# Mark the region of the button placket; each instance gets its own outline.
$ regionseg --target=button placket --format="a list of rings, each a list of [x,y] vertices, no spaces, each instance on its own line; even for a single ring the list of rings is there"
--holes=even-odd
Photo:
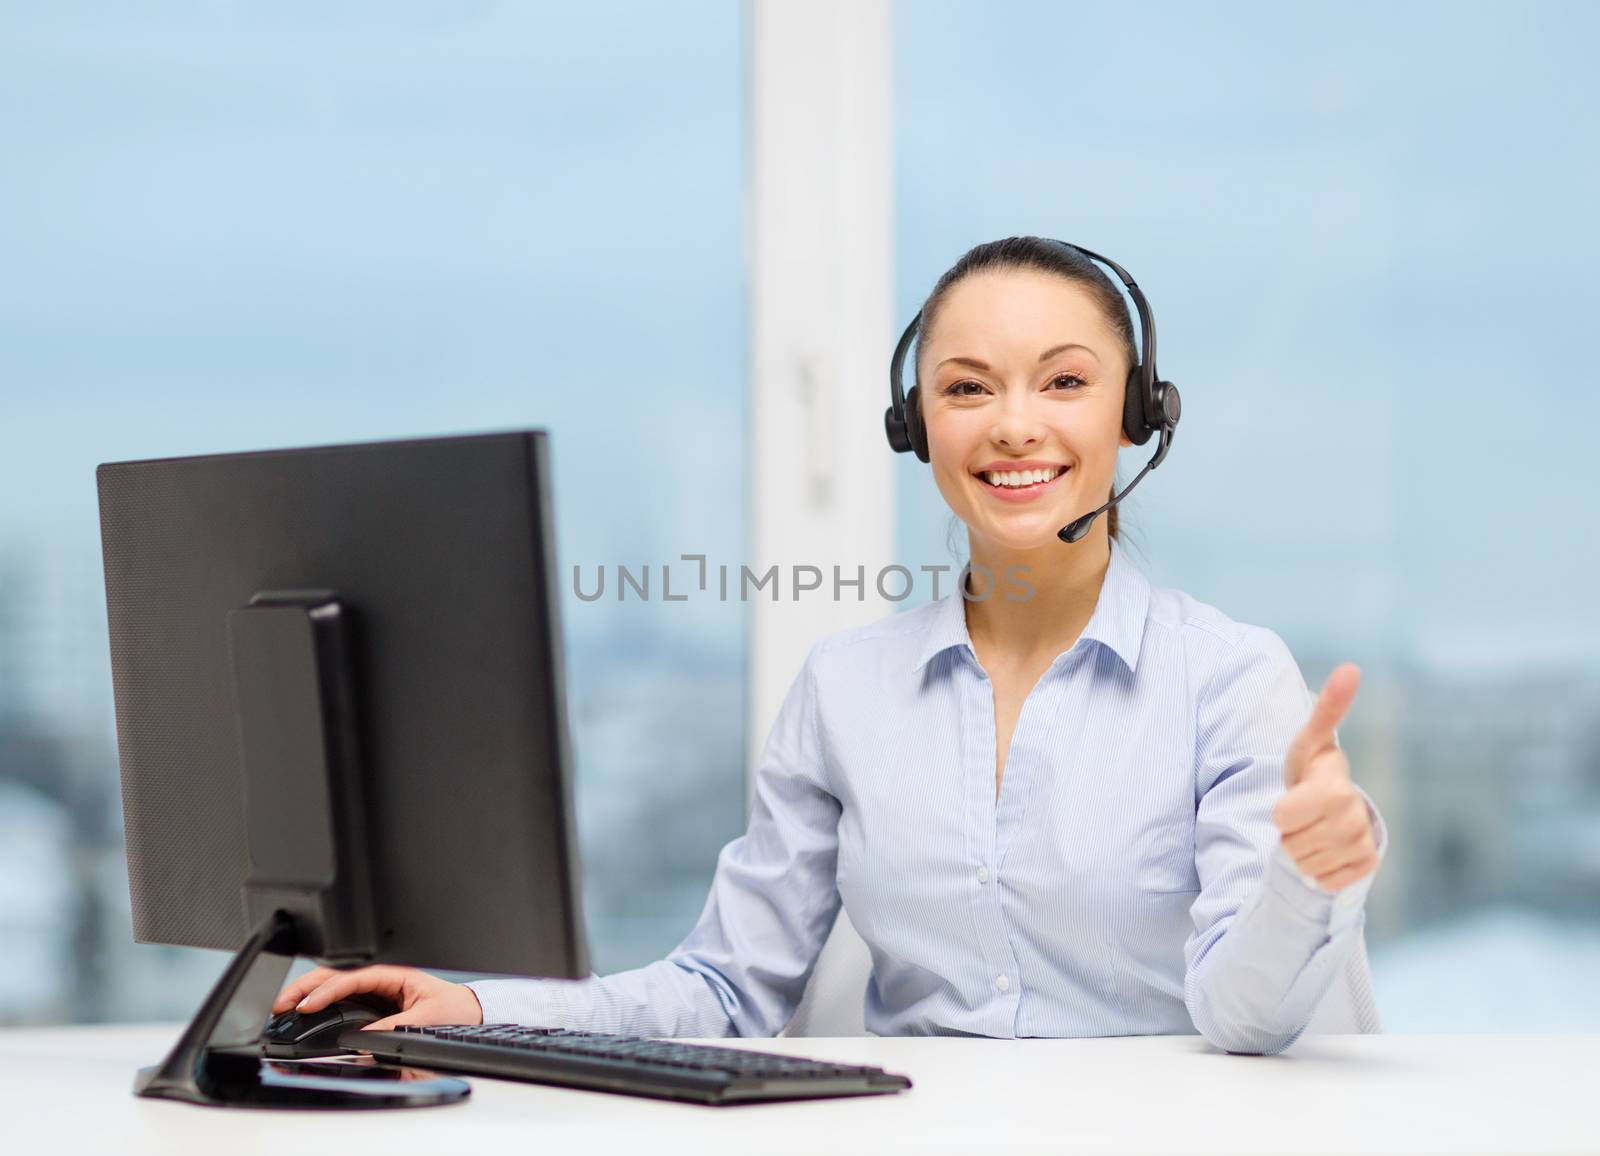
[[[1014,1016],[1008,990],[994,988],[995,976],[1014,975],[1016,966],[1003,913],[996,869],[997,812],[994,803],[994,763],[996,751],[993,687],[974,660],[961,692],[964,776],[967,783],[967,837],[970,895],[978,948],[988,972],[990,990],[1000,1002],[991,1031],[1000,1036],[1011,1035]]]
[[[1038,781],[1051,775],[1059,749],[1058,731],[1067,681],[1087,650],[1075,643],[1073,648],[1062,654],[1046,669],[1025,699],[1012,735],[996,818],[995,857],[987,861],[995,874],[1004,866],[1004,858],[1011,841],[1022,827],[1032,798],[1041,788]]]
[[[968,846],[981,871],[996,861],[996,820],[993,785],[993,763],[996,747],[993,687],[974,658],[971,665],[972,678],[964,680],[963,693],[966,774],[969,782]]]

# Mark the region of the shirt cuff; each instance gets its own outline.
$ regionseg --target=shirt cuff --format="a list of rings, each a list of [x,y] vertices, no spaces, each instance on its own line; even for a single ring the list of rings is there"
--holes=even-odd
[[[547,987],[542,987],[538,980],[516,979],[492,979],[467,982],[464,986],[472,991],[480,1004],[484,1025],[514,1023],[541,1026],[555,1026],[559,1016],[555,994]]]
[[[1274,845],[1269,861],[1267,876],[1268,886],[1295,911],[1304,917],[1325,926],[1330,938],[1361,920],[1366,896],[1378,874],[1376,870],[1336,892],[1327,891],[1312,877],[1302,873],[1284,848],[1280,838]],[[1360,787],[1356,786],[1364,801],[1373,830],[1380,866],[1388,846],[1388,834],[1385,822],[1368,794]]]

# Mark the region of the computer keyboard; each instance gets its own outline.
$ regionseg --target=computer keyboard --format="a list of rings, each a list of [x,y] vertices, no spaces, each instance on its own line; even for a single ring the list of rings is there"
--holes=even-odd
[[[339,1045],[389,1060],[455,1072],[718,1105],[766,1101],[880,1094],[910,1089],[910,1079],[875,1067],[831,1063],[770,1053],[649,1038],[502,1024],[465,1026],[401,1026],[387,1032],[350,1029],[339,1036]]]

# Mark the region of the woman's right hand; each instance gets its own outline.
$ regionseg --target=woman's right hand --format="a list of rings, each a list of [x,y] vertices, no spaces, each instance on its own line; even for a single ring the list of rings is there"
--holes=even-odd
[[[400,1008],[396,1013],[365,1026],[362,1030],[388,1030],[401,1025],[472,1025],[482,1023],[482,1009],[474,992],[464,985],[450,982],[417,969],[391,965],[377,965],[347,970],[319,967],[284,986],[272,1007],[273,1015],[292,1010],[311,1013],[352,995],[371,993],[389,1000]]]

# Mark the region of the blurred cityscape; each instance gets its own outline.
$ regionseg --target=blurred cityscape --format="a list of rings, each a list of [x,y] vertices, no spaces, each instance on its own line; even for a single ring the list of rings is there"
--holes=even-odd
[[[1337,661],[1359,660],[1364,684],[1340,738],[1390,825],[1391,848],[1367,909],[1380,1012],[1389,1030],[1600,1030],[1600,607],[1589,595],[1600,566],[1588,467],[1597,419],[1569,401],[1583,371],[1548,333],[1585,332],[1594,308],[1596,160],[1567,130],[1600,112],[1588,54],[1600,25],[1595,5],[1453,5],[1229,6],[1157,4],[1141,17],[1141,85],[1126,76],[1127,19],[1115,6],[924,0],[895,6],[892,55],[894,319],[908,319],[949,264],[975,242],[1030,231],[1086,244],[1128,266],[1160,312],[1161,370],[1183,386],[1186,415],[1172,461],[1124,508],[1160,554],[1152,578],[1282,634],[1314,690]],[[0,108],[14,180],[0,183],[0,986],[0,1023],[187,1018],[225,961],[222,953],[132,943],[92,478],[98,460],[533,426],[552,429],[562,557],[590,565],[743,553],[745,479],[726,465],[745,446],[750,248],[748,8],[735,0],[672,4],[131,7],[61,3],[0,6]],[[740,605],[579,603],[563,604],[587,913],[597,971],[658,959],[699,915],[717,853],[745,824],[745,632]],[[917,460],[895,463],[898,556],[944,561],[949,512]]]
[[[1600,1027],[1600,802],[1600,671],[1558,668],[1499,676],[1404,665],[1365,676],[1358,709],[1340,733],[1360,781],[1374,795],[1390,826],[1391,849],[1368,905],[1368,936],[1385,1024],[1392,1029],[1594,1030]],[[0,1023],[168,1019],[186,1017],[224,962],[222,953],[132,943],[98,559],[11,545],[0,556],[0,944]],[[586,903],[597,970],[604,973],[657,959],[680,940],[702,907],[718,850],[744,823],[741,653],[696,649],[695,635],[669,639],[646,632],[584,638],[579,630],[568,648]],[[1310,684],[1336,659],[1299,655]]]
[[[50,551],[36,542],[32,548],[0,547],[0,945],[0,1024],[187,1018],[225,962],[223,953],[132,942],[103,597],[96,558]],[[743,657],[737,632],[663,640],[644,630],[616,638],[571,631],[568,668],[585,904],[595,969],[605,973],[658,959],[682,938],[703,906],[717,852],[744,824]]]

